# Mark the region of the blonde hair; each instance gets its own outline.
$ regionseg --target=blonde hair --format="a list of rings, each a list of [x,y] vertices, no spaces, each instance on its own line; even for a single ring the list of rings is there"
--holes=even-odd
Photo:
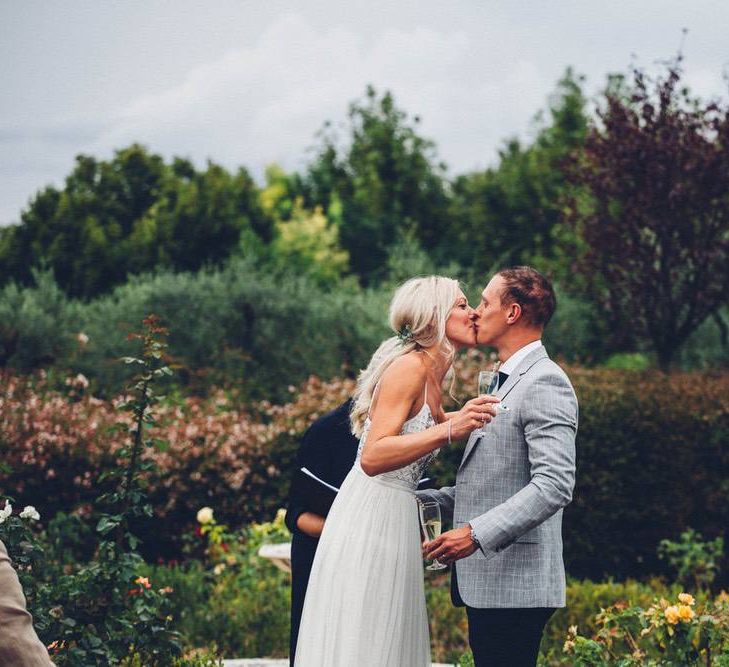
[[[383,341],[359,376],[353,397],[353,405],[350,417],[353,435],[361,437],[375,388],[385,371],[395,359],[417,349],[438,346],[445,355],[452,358],[455,350],[446,337],[446,321],[460,293],[459,281],[441,276],[429,276],[410,279],[398,288],[390,304],[389,315],[389,324],[395,335]]]

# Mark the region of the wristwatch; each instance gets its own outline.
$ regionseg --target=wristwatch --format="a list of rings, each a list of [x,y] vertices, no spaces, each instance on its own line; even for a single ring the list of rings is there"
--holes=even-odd
[[[480,550],[481,546],[474,529],[471,526],[470,536],[473,543],[478,550]]]

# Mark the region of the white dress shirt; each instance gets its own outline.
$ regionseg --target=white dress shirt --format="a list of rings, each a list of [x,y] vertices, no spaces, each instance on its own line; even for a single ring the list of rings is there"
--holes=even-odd
[[[539,348],[542,344],[541,338],[537,340],[529,343],[516,351],[499,367],[499,371],[508,375],[517,369],[522,360],[530,353],[534,350]]]

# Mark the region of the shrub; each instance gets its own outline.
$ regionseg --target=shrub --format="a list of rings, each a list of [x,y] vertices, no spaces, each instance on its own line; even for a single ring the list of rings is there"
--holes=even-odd
[[[178,385],[186,388],[187,393],[205,394],[212,385],[235,387],[245,399],[265,399],[280,403],[288,399],[288,385],[297,386],[313,373],[325,379],[354,376],[387,334],[387,306],[394,290],[394,282],[364,289],[350,279],[340,281],[332,288],[322,287],[309,277],[292,272],[274,272],[253,258],[234,258],[222,268],[191,273],[158,272],[134,277],[106,295],[89,302],[68,299],[58,287],[49,272],[35,272],[35,287],[19,287],[13,283],[0,288],[0,367],[26,372],[44,368],[50,380],[83,374],[95,395],[108,398],[116,394],[131,372],[114,361],[131,353],[126,334],[147,312],[156,312],[171,330],[171,346]],[[610,336],[596,307],[558,289],[559,307],[544,337],[552,355],[572,362],[597,363],[610,355]],[[707,320],[694,334],[681,353],[682,362],[689,368],[712,368],[729,365],[729,347],[716,320]],[[410,242],[395,246],[389,271],[393,277],[407,276],[417,269],[436,270],[433,264]],[[475,282],[469,292],[472,299],[480,298],[481,285]],[[458,274],[457,267],[446,267],[444,271]],[[402,263],[410,267],[410,273],[402,271]]]
[[[709,542],[702,541],[701,535],[697,533],[691,528],[681,534],[680,542],[673,542],[669,540],[661,540],[658,551],[659,557],[668,561],[669,565],[674,569],[680,583],[686,587],[698,589],[710,586],[716,577],[719,569],[718,560],[722,558],[724,549],[723,538],[719,537]]]
[[[155,463],[155,469],[144,472],[151,504],[155,507],[155,520],[137,518],[135,524],[147,557],[172,556],[179,552],[179,538],[200,506],[214,504],[222,521],[239,526],[272,514],[280,505],[287,491],[288,474],[298,437],[326,404],[342,402],[352,390],[352,382],[323,383],[314,378],[305,383],[295,401],[280,407],[264,401],[247,410],[221,390],[206,399],[190,398],[156,407],[157,423],[150,431],[151,437],[168,443],[164,450],[146,449],[143,458]],[[19,500],[45,498],[41,512],[60,511],[85,515],[96,511],[93,503],[98,493],[110,487],[101,477],[116,464],[125,440],[115,429],[117,421],[129,425],[129,418],[115,413],[114,406],[123,399],[106,402],[87,395],[82,388],[71,387],[69,396],[46,388],[44,377],[22,379],[0,374],[0,437],[4,460],[12,470],[0,474],[4,488],[11,488]],[[163,521],[165,529],[160,531],[158,522]]]
[[[105,476],[113,482],[111,491],[98,499],[105,511],[100,515],[96,530],[99,538],[93,558],[88,562],[69,566],[58,562],[44,563],[44,552],[22,520],[11,516],[12,508],[7,503],[0,519],[0,533],[17,565],[30,610],[34,614],[39,635],[49,649],[56,664],[71,667],[117,664],[129,656],[130,647],[151,667],[167,664],[172,657],[179,654],[179,637],[169,626],[168,602],[164,591],[154,588],[147,578],[137,575],[142,560],[136,549],[139,540],[130,530],[130,520],[142,515],[151,516],[138,471],[148,469],[153,464],[140,461],[142,448],[153,444],[145,436],[145,427],[155,424],[152,409],[157,400],[153,390],[155,380],[170,372],[161,360],[165,346],[161,339],[165,332],[151,317],[145,320],[145,332],[135,336],[142,341],[143,357],[125,360],[140,369],[128,401],[122,407],[129,411],[128,420],[119,424],[121,446],[117,454],[120,464],[109,469]],[[36,510],[29,506],[20,516],[27,514],[40,518]],[[65,560],[65,550],[62,546],[59,551],[61,561]]]
[[[612,370],[569,368],[581,404],[577,443],[578,467],[574,498],[564,514],[565,560],[568,572],[577,577],[641,577],[668,572],[667,564],[657,559],[656,548],[662,538],[674,539],[690,525],[710,539],[720,536],[729,522],[729,450],[729,374],[686,373],[669,376]],[[157,519],[165,522],[163,532],[154,522],[142,527],[146,557],[174,557],[180,546],[172,543],[185,529],[199,507],[214,504],[220,520],[235,527],[270,516],[284,500],[298,442],[306,427],[318,416],[342,402],[352,390],[352,380],[325,382],[311,377],[282,406],[267,402],[245,404],[234,392],[215,391],[207,398],[169,399],[160,409],[153,435],[170,442],[167,452],[146,452],[157,464],[158,472],[148,476]],[[4,374],[0,396],[0,435],[4,455],[14,472],[0,475],[0,482],[22,502],[35,503],[40,493],[55,510],[84,510],[100,474],[114,462],[119,440],[110,430],[114,420],[112,403],[89,397],[83,388],[69,387],[70,396],[46,389],[41,378],[25,381]],[[476,368],[488,363],[482,354],[470,352],[458,364],[455,394],[460,400],[475,393]],[[428,473],[441,485],[452,483],[462,455],[462,446],[444,448]]]
[[[710,537],[721,535],[729,522],[729,449],[729,374],[686,373],[667,376],[659,372],[643,373],[570,369],[580,403],[580,422],[577,439],[577,475],[573,501],[564,514],[565,560],[568,572],[575,576],[599,578],[610,574],[618,578],[640,577],[668,571],[655,554],[660,539],[676,537],[690,525]]]
[[[697,603],[691,594],[681,593],[669,600],[665,598],[656,599],[645,607],[618,603],[600,611],[596,618],[599,628],[592,638],[580,635],[577,626],[570,626],[563,649],[568,656],[567,664],[599,667],[612,664],[631,665],[723,665],[729,656],[729,597],[725,592],[716,599]]]
[[[73,347],[72,335],[74,319],[70,302],[55,282],[50,271],[33,271],[36,289],[22,288],[13,283],[6,285],[0,289],[0,367],[9,366],[21,372],[28,372],[41,367],[50,366],[68,359]]]
[[[235,535],[230,535],[224,549],[217,549],[203,561],[190,561],[182,565],[171,566],[150,566],[148,575],[161,585],[172,589],[171,598],[175,604],[173,626],[181,633],[188,647],[207,647],[213,645],[225,655],[232,657],[285,657],[288,653],[290,594],[289,576],[258,555],[259,548],[266,543],[286,542],[291,539],[283,521],[283,511],[279,511],[272,522],[248,525]]]
[[[169,594],[175,608],[173,625],[182,635],[188,647],[217,646],[228,656],[258,656],[281,657],[288,653],[289,577],[256,554],[261,544],[289,541],[280,512],[274,521],[247,527],[227,543],[227,550],[215,551],[215,556],[178,565],[150,565],[145,573],[157,583],[174,590]],[[570,580],[567,585],[567,608],[558,610],[547,625],[541,647],[540,665],[573,665],[573,656],[563,653],[563,646],[571,626],[577,626],[584,637],[596,636],[602,628],[600,612],[611,607],[619,609],[638,607],[648,609],[656,599],[675,599],[684,590],[677,584],[665,584],[662,580],[652,579],[643,583],[634,580],[598,582]],[[450,604],[449,575],[426,573],[426,596],[433,658],[439,662],[455,662],[462,665],[472,664],[468,652],[466,611]],[[709,602],[706,592],[696,592],[696,606],[702,608]]]
[[[131,353],[126,333],[149,312],[156,312],[171,330],[170,346],[179,383],[201,393],[213,384],[235,386],[247,398],[281,401],[287,399],[289,385],[298,385],[313,373],[329,378],[359,370],[386,334],[385,321],[391,290],[364,290],[351,281],[338,282],[336,291],[326,290],[304,276],[271,273],[251,260],[235,259],[221,269],[194,273],[165,272],[135,277],[108,295],[87,303],[67,299],[47,274],[37,274],[38,287],[22,289],[12,284],[0,289],[0,365],[25,372],[42,367],[87,376],[96,395],[111,397],[129,378],[130,370],[116,363],[116,359]]]
[[[600,625],[596,617],[600,610],[616,605],[628,607],[633,606],[648,607],[656,597],[674,598],[683,590],[677,583],[666,584],[662,579],[652,578],[644,582],[629,579],[623,582],[617,582],[612,580],[598,581],[569,579],[566,592],[566,607],[556,611],[546,627],[541,646],[541,653],[548,658],[551,664],[570,664],[563,652],[563,646],[570,627],[577,626],[583,635],[592,636],[598,632]],[[706,598],[704,593],[696,594],[702,603]]]

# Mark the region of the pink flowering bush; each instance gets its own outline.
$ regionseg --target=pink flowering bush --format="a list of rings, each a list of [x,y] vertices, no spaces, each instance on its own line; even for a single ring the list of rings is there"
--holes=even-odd
[[[263,402],[247,406],[240,405],[235,396],[218,389],[205,399],[193,398],[165,402],[156,408],[157,421],[148,435],[165,446],[146,449],[143,456],[157,465],[147,473],[149,499],[155,509],[155,521],[143,526],[142,535],[146,542],[164,532],[171,540],[179,539],[198,507],[214,502],[221,520],[239,526],[276,511],[286,493],[288,468],[301,433],[316,416],[346,399],[353,386],[351,380],[325,383],[314,377],[306,382],[292,403],[282,406]],[[42,512],[71,511],[84,515],[94,512],[94,499],[108,486],[99,480],[102,474],[118,463],[118,452],[124,445],[130,417],[115,410],[125,397],[103,401],[85,393],[85,387],[73,382],[67,395],[48,389],[44,374],[23,378],[4,373],[0,374],[0,440],[9,472],[0,473],[0,483],[19,499],[46,499]],[[159,531],[159,520],[165,521],[165,531]]]

